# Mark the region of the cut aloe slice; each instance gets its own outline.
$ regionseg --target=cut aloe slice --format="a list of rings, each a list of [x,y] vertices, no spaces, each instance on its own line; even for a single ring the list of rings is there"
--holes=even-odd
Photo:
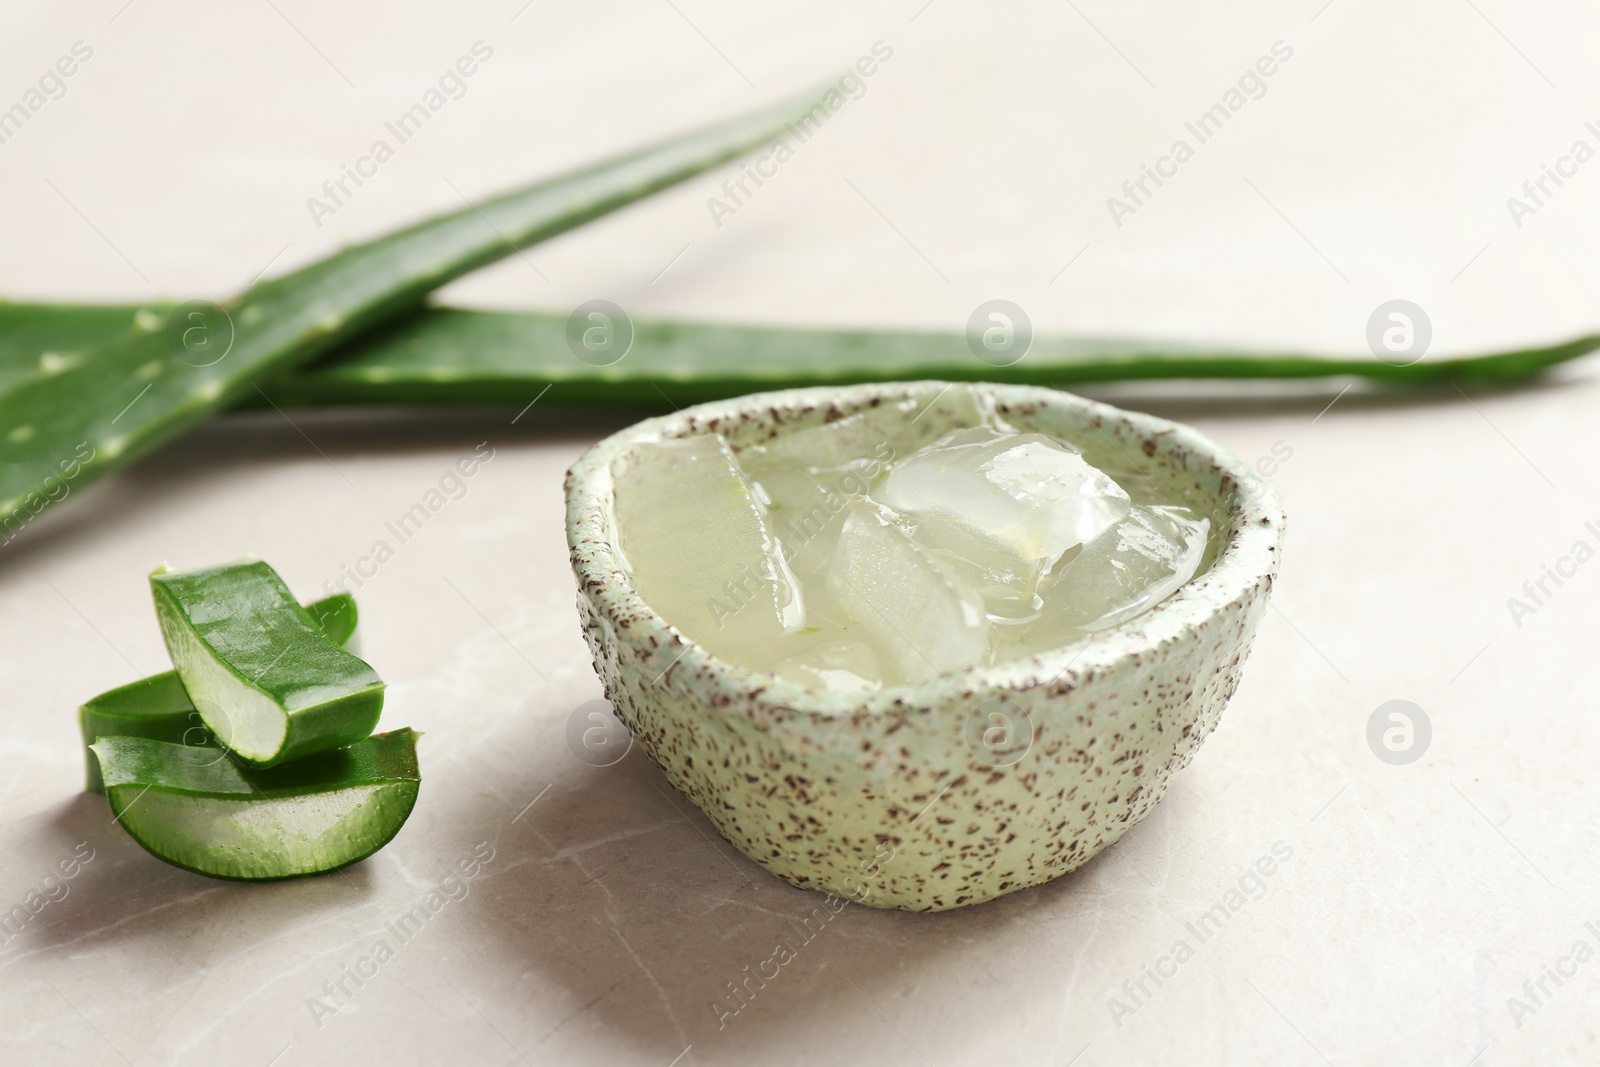
[[[1080,454],[1039,433],[1003,433],[983,426],[954,431],[899,463],[873,496],[900,514],[921,522],[965,526],[980,535],[974,542],[994,541],[993,561],[1036,560],[1052,563],[1069,549],[1092,539],[1128,514],[1129,495],[1104,472],[1090,465]]]
[[[253,766],[266,767],[364,739],[376,725],[382,707],[384,683],[369,665],[329,640],[271,567],[261,560],[244,560],[216,567],[180,572],[159,569],[149,577],[159,622],[172,661],[192,702],[219,743]]]
[[[814,575],[824,573],[843,524],[843,508],[846,500],[865,495],[868,484],[858,471],[812,473],[802,469],[777,467],[749,470],[749,476],[760,489],[759,497],[764,498],[767,525],[782,546],[795,575]]]
[[[143,848],[167,863],[213,877],[241,880],[270,880],[327,871],[358,861],[376,852],[393,838],[414,808],[420,781],[415,748],[417,733],[405,728],[270,769],[243,768],[220,751],[134,737],[102,737],[92,746],[104,773],[106,791],[116,819]]]
[[[306,610],[327,638],[341,647],[349,646],[354,635],[360,618],[355,598],[347,593],[339,593],[305,605]]]
[[[97,738],[107,736],[131,736],[195,746],[215,744],[183,686],[176,671],[167,671],[120,687],[94,697],[78,709],[85,748],[86,792],[104,793],[99,764],[89,748]],[[342,646],[350,640],[357,624],[357,609],[353,596],[341,593],[306,605],[306,609],[329,639]]]
[[[715,654],[737,660],[768,655],[784,635],[804,625],[804,607],[797,582],[768,523],[764,506],[723,440],[713,433],[640,444],[618,465],[616,495],[618,536],[644,600],[688,637]]]
[[[1042,608],[1037,617],[1023,625],[996,627],[990,638],[996,658],[1032,655],[1068,644],[1127,621],[1160,603],[1196,575],[1206,550],[1210,521],[1183,506],[1133,506],[1126,518],[1084,545],[1078,555],[1059,567],[1041,583]]]
[[[858,625],[857,631],[870,637],[894,681],[915,683],[974,665],[984,657],[989,626],[981,597],[942,562],[919,545],[891,515],[869,503],[850,503],[827,579],[827,590]]]

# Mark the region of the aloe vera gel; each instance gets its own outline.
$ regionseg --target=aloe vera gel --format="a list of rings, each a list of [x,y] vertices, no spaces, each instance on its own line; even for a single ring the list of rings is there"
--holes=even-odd
[[[1097,467],[1076,448],[1042,434],[1018,430],[967,389],[950,390],[962,426],[950,431],[950,418],[921,418],[918,404],[886,404],[735,450],[715,432],[642,444],[617,461],[614,471],[618,542],[642,598],[683,634],[722,658],[820,690],[863,693],[1067,646],[1148,611],[1196,574],[1206,555],[1210,524],[1174,494],[1162,492],[1130,462],[1126,470]]]

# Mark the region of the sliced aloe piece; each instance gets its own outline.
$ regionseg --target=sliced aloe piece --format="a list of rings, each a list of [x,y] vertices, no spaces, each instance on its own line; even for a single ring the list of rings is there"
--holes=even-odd
[[[753,487],[724,440],[715,434],[703,434],[639,445],[617,466],[617,534],[646,601],[690,638],[718,655],[748,659],[780,646],[781,638],[804,627],[805,613],[799,587]]]
[[[915,683],[974,665],[983,659],[990,625],[980,596],[952,569],[917,543],[908,531],[876,505],[854,501],[846,506],[846,516],[826,579],[826,589],[857,625],[845,628],[848,637],[866,635],[897,680]]]
[[[1131,339],[1037,338],[1023,360],[1007,367],[977,362],[960,334],[786,329],[634,320],[634,344],[621,362],[600,368],[577,360],[567,344],[567,317],[545,313],[491,312],[434,307],[405,316],[380,331],[343,345],[313,366],[287,370],[266,389],[277,404],[524,403],[549,384],[558,387],[550,399],[565,403],[660,405],[662,391],[680,405],[772,388],[885,380],[982,380],[1021,384],[1055,384],[1147,379],[1265,379],[1351,376],[1401,384],[1508,381],[1527,377],[1600,348],[1600,335],[1587,335],[1558,344],[1392,366],[1367,355],[1347,357],[1254,351]],[[97,329],[105,341],[122,334],[137,312],[156,313],[152,308],[0,303],[0,359],[15,370],[0,369],[0,384],[36,375],[43,352],[70,353]],[[265,404],[251,393],[244,403]]]
[[[45,373],[0,392],[0,530],[13,533],[56,498],[65,476],[75,491],[248,395],[286,369],[304,363],[364,331],[416,306],[435,288],[532,243],[547,239],[686,179],[782,133],[785,122],[803,113],[797,101],[701,130],[605,164],[513,192],[342,251],[322,261],[254,287],[221,306],[226,315],[201,316],[207,347],[192,351],[172,342],[159,315],[136,316],[135,329]]]
[[[393,838],[414,808],[420,781],[415,748],[417,733],[403,728],[271,769],[244,768],[217,749],[199,749],[147,738],[104,736],[92,746],[103,771],[109,802],[120,825],[151,854],[171,864],[212,877],[242,880],[270,880],[327,871],[358,861],[376,852]]]
[[[377,723],[382,707],[384,684],[371,666],[329,640],[271,567],[261,560],[244,560],[220,566],[180,572],[160,568],[149,577],[158,619],[167,648],[185,690],[218,742],[250,765],[266,767],[364,739]]]
[[[105,736],[131,736],[193,746],[213,745],[214,740],[182,685],[176,671],[167,671],[130,683],[92,698],[79,708],[80,725],[85,746],[86,792],[104,793],[99,765],[89,748],[97,738]],[[306,605],[306,610],[329,639],[344,647],[354,633],[358,616],[354,597],[341,593]]]
[[[304,605],[307,611],[327,638],[341,647],[349,646],[354,635],[360,618],[355,598],[347,593],[339,593]]]

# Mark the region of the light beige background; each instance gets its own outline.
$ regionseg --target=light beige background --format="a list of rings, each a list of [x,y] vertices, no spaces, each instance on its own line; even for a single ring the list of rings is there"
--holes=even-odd
[[[818,903],[739,857],[636,751],[611,768],[586,767],[564,741],[572,709],[601,695],[576,627],[561,522],[561,474],[580,450],[636,413],[558,411],[554,393],[513,427],[517,404],[487,412],[230,416],[72,499],[0,554],[0,909],[22,901],[82,841],[96,857],[0,954],[0,1058],[9,1063],[231,1064],[584,1063],[1517,1064],[1594,1062],[1600,961],[1589,961],[1520,1020],[1506,1002],[1582,941],[1600,951],[1594,595],[1600,564],[1587,564],[1518,627],[1505,603],[1600,521],[1594,446],[1600,391],[1591,362],[1525,389],[1378,397],[1334,387],[1101,389],[1095,393],[1191,421],[1247,459],[1292,449],[1275,476],[1292,520],[1284,573],[1240,691],[1215,734],[1151,819],[1078,874],[970,911],[927,918],[849,908],[721,1029],[711,1003]],[[96,0],[0,10],[0,108],[80,39],[94,56],[0,153],[0,291],[18,298],[216,296],[417,216],[762,102],[838,72],[882,39],[894,55],[832,124],[719,229],[705,206],[732,167],[453,286],[456,301],[562,309],[603,296],[639,315],[959,328],[978,301],[1003,296],[1027,307],[1040,331],[1150,335],[1361,352],[1372,308],[1400,296],[1428,310],[1437,354],[1558,338],[1598,325],[1600,162],[1589,162],[1518,228],[1505,202],[1600,119],[1593,11],[1576,3],[1336,0],[1283,3],[738,4],[691,0],[384,5]],[[265,887],[220,884],[158,864],[111,825],[103,801],[82,795],[74,707],[90,694],[165,666],[143,574],[258,552],[309,597],[359,556],[460,457],[487,440],[495,459],[358,593],[364,653],[392,683],[384,724],[423,729],[426,781],[417,813],[389,849],[346,874]],[[480,39],[494,58],[351,202],[317,228],[304,203]],[[1294,57],[1147,205],[1117,228],[1104,203],[1279,40]],[[309,1005],[482,841],[495,859],[332,1018]],[[1433,742],[1419,762],[1390,767],[1367,748],[1367,717],[1389,699],[1414,700],[1432,720]],[[1293,858],[1204,946],[1185,930],[1278,841]],[[1109,1001],[1183,937],[1196,953],[1132,1014],[1115,1020]]]

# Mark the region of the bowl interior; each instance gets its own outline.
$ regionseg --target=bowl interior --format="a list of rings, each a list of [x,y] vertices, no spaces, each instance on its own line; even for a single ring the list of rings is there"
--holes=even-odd
[[[575,546],[583,533],[593,552],[575,554],[575,567],[621,578],[605,594],[622,598],[617,607],[667,630],[672,629],[639,598],[626,574],[612,516],[613,473],[625,469],[631,448],[642,442],[714,431],[725,437],[736,454],[797,430],[830,422],[868,408],[892,413],[884,425],[905,428],[889,438],[898,455],[976,421],[981,404],[1018,429],[1039,432],[1078,448],[1089,462],[1111,474],[1138,502],[1183,504],[1211,520],[1207,551],[1196,576],[1155,608],[1093,636],[1031,657],[971,668],[928,682],[887,687],[870,697],[820,692],[721,660],[693,644],[687,653],[749,685],[769,685],[786,700],[829,712],[854,711],[931,686],[1024,685],[1071,670],[1087,671],[1181,634],[1273,572],[1284,519],[1274,491],[1249,468],[1191,428],[1042,387],[940,382],[910,382],[802,389],[755,395],[702,405],[632,426],[593,448],[573,469],[571,513]]]

